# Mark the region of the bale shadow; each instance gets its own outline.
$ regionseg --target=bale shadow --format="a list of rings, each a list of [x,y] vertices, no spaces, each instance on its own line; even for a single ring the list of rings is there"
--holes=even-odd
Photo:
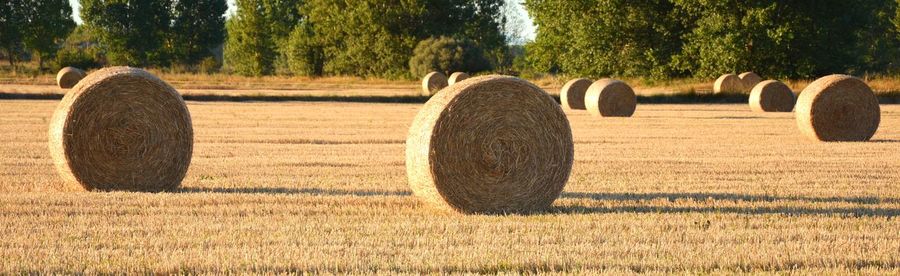
[[[822,215],[856,217],[881,217],[892,218],[900,216],[900,208],[888,208],[863,206],[855,207],[812,208],[806,207],[776,206],[722,207],[712,206],[692,206],[688,207],[660,206],[587,206],[576,205],[572,206],[556,206],[548,213],[569,214],[623,213],[726,213],[755,215],[780,214],[792,216],[809,215]],[[570,193],[563,193],[562,198],[579,199],[587,199],[599,201],[645,201],[663,199],[673,202],[682,199],[687,199],[699,201],[707,199],[757,202],[802,201],[817,203],[848,203],[864,205],[873,205],[881,203],[900,203],[900,199],[890,198],[862,197],[814,197],[792,196],[783,197],[760,195],[748,195],[721,193],[650,193],[646,194],[626,193]]]
[[[223,188],[219,187],[215,188],[199,187],[184,187],[176,191],[176,193],[206,193],[229,194],[257,194],[280,195],[304,195],[327,196],[348,196],[371,197],[398,196],[410,196],[413,194],[409,191],[372,190],[352,190],[332,189],[310,188],[295,188],[273,187],[251,187],[229,188]]]
[[[876,140],[871,140],[868,142],[875,143],[887,143],[885,144],[894,143],[900,143],[900,140],[896,139],[874,139]]]

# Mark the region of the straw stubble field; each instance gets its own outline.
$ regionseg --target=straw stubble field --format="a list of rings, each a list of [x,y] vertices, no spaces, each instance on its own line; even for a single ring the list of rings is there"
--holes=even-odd
[[[407,185],[404,163],[404,143],[409,125],[421,104],[319,103],[187,103],[194,119],[195,139],[194,159],[182,189],[176,193],[80,193],[64,186],[54,170],[47,146],[47,126],[57,101],[0,101],[0,273],[39,272],[257,272],[321,271],[340,272],[590,272],[728,272],[767,271],[900,273],[900,114],[899,106],[883,106],[883,123],[873,142],[833,144],[813,143],[799,133],[791,113],[771,114],[751,113],[746,105],[641,105],[633,118],[592,118],[585,112],[568,112],[575,139],[575,165],[568,185],[550,213],[525,216],[457,215],[433,209],[414,198]]]

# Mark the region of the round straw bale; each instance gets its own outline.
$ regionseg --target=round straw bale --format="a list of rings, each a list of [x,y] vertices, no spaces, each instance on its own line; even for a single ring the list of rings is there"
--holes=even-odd
[[[744,89],[747,90],[753,89],[756,85],[763,81],[763,80],[760,76],[753,72],[746,72],[739,75],[740,80],[741,79],[743,86]]]
[[[454,85],[454,84],[462,81],[469,78],[470,77],[467,73],[461,72],[455,72],[449,77],[448,84],[450,85]]]
[[[749,99],[749,103],[752,110],[756,112],[791,112],[793,109],[796,102],[796,98],[793,92],[788,86],[781,82],[774,80],[767,80],[756,85],[752,90]]]
[[[551,96],[531,83],[517,78],[505,76],[483,76],[473,78],[443,90],[430,99],[419,112],[411,126],[406,145],[406,164],[410,187],[417,196],[438,207],[465,213],[530,213],[548,208],[561,192],[568,179],[573,163],[573,138],[569,123],[561,108]]]
[[[801,132],[812,139],[822,141],[868,141],[877,130],[880,123],[880,109],[878,100],[871,88],[860,79],[845,75],[831,75],[816,80],[803,90],[798,99],[796,109],[796,121]]]
[[[583,78],[571,80],[564,85],[560,91],[560,100],[564,109],[569,110],[574,110],[578,109],[582,110],[586,109],[584,99],[587,89],[591,86],[592,82],[591,80]]]
[[[743,83],[739,76],[734,74],[726,74],[717,79],[714,86],[714,93],[733,93],[742,92],[744,89]]]
[[[424,95],[432,95],[438,91],[448,86],[448,78],[443,73],[437,72],[431,72],[424,77],[422,81],[422,87]]]
[[[79,185],[87,190],[116,191],[165,191],[177,188],[185,176],[191,160],[193,145],[193,134],[191,118],[185,103],[177,91],[163,81],[143,70],[129,67],[111,67],[94,72],[80,82],[64,97],[55,111],[49,130],[49,148],[57,169],[66,182]]]
[[[73,67],[66,67],[61,69],[58,73],[56,77],[57,83],[60,88],[67,89],[74,87],[76,84],[86,76],[86,74],[83,70]]]
[[[609,117],[629,117],[633,115],[636,109],[636,96],[632,88],[622,81],[610,79],[602,79],[593,83],[587,90],[584,100],[586,108],[590,113],[596,116]]]

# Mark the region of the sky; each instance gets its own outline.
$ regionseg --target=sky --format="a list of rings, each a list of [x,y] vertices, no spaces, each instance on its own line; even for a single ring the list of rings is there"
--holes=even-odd
[[[524,8],[518,0],[506,0],[508,4],[513,5],[512,7],[518,11],[516,21],[523,26],[514,29],[519,29],[519,37],[526,41],[535,39],[535,27]],[[73,8],[73,17],[78,24],[82,23],[79,12],[80,6],[78,0],[69,0],[69,1]],[[233,13],[235,9],[234,0],[227,0],[229,8],[225,15],[229,15]]]

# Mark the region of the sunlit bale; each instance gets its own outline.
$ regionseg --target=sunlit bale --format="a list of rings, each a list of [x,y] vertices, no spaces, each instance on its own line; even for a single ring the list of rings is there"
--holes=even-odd
[[[752,89],[758,84],[764,80],[760,77],[760,76],[753,72],[746,72],[739,75],[740,80],[741,78],[742,86],[746,92],[746,90],[748,90]]]
[[[749,99],[750,109],[756,112],[791,112],[796,104],[796,97],[791,89],[783,83],[775,80],[768,80],[758,83],[752,90]]]
[[[451,75],[448,80],[448,85],[454,85],[454,84],[462,81],[469,78],[470,77],[467,73],[461,72],[456,72],[452,74]]]
[[[74,87],[76,84],[86,76],[86,74],[83,70],[73,67],[65,67],[60,70],[57,75],[56,78],[57,83],[60,88],[67,89]]]
[[[422,81],[422,87],[424,95],[432,95],[437,92],[446,87],[449,86],[448,79],[443,73],[437,72],[431,72],[424,77]]]
[[[590,79],[580,78],[571,80],[564,85],[560,91],[560,100],[564,109],[569,110],[582,110],[586,109],[584,102],[585,93],[592,83]]]
[[[419,112],[410,129],[406,144],[406,162],[409,184],[416,195],[435,206],[464,213],[530,213],[547,209],[560,194],[568,179],[573,163],[573,138],[568,119],[554,99],[540,88],[524,80],[506,76],[483,76],[470,79],[441,91],[430,99]]]
[[[868,141],[875,133],[879,127],[881,114],[878,99],[872,90],[863,80],[847,75],[831,75],[816,80],[803,90],[798,99],[795,113],[796,121],[801,132],[809,138],[820,141]]]
[[[637,103],[636,96],[632,88],[622,81],[610,79],[602,79],[595,82],[588,88],[584,98],[586,108],[592,115],[606,117],[630,117],[635,113]]]
[[[65,95],[56,110],[49,129],[49,146],[51,155],[60,174],[66,182],[79,185],[87,190],[116,191],[165,191],[177,188],[185,176],[191,160],[193,145],[193,132],[190,114],[180,94],[165,82],[143,70],[129,67],[113,67],[100,70],[87,76]]]
[[[717,79],[714,85],[714,93],[739,93],[744,91],[743,83],[739,76],[734,74],[727,74],[723,75]]]

